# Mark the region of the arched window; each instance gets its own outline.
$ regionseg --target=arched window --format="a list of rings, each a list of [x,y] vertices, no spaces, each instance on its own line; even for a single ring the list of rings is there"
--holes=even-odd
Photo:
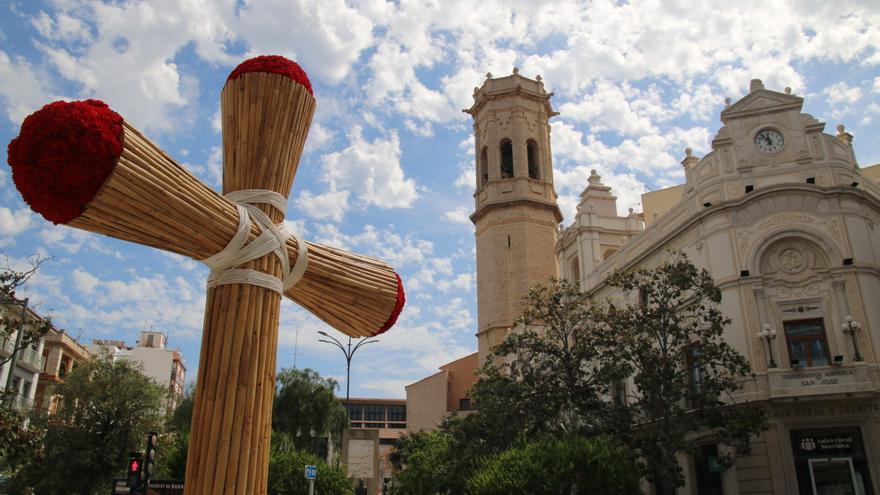
[[[500,150],[501,162],[500,166],[502,179],[513,178],[513,149],[511,141],[508,138],[500,142]]]
[[[574,257],[570,263],[571,275],[573,282],[580,282],[580,275],[579,262],[578,257]]]
[[[487,147],[483,147],[480,156],[479,164],[480,170],[480,179],[481,177],[480,187],[484,187],[488,180],[488,151]]]
[[[608,248],[603,254],[603,260],[607,259],[615,253],[616,253],[617,249],[618,248]]]
[[[527,150],[528,172],[530,178],[538,180],[540,179],[540,172],[538,151],[538,147],[536,142],[532,140],[527,140]]]

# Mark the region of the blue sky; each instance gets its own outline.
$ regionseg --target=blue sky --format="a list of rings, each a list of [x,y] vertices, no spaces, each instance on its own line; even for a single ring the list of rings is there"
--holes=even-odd
[[[640,193],[683,182],[680,160],[688,146],[699,156],[709,151],[726,97],[741,98],[755,77],[777,92],[787,87],[806,99],[804,110],[825,122],[830,133],[842,122],[853,136],[857,157],[863,166],[880,163],[880,3],[859,1],[594,1],[463,1],[223,0],[7,1],[0,8],[0,142],[9,143],[26,115],[56,99],[101,98],[212,187],[220,188],[219,93],[228,73],[245,57],[276,53],[299,61],[312,80],[318,107],[290,199],[287,221],[305,238],[384,258],[397,268],[407,288],[408,303],[397,325],[375,343],[358,351],[353,363],[352,397],[404,397],[404,386],[436,371],[436,366],[475,351],[476,302],[473,228],[468,219],[473,207],[473,146],[470,117],[460,111],[472,105],[472,92],[489,72],[501,77],[517,66],[525,77],[542,76],[560,115],[551,121],[556,187],[567,226],[591,168],[597,169],[619,198],[618,209],[639,208]],[[152,327],[169,332],[171,345],[182,348],[192,380],[197,368],[207,269],[192,260],[51,224],[26,209],[4,165],[0,170],[0,250],[16,268],[32,254],[55,257],[32,282],[27,295],[62,328],[88,342],[95,338],[123,339],[133,344],[139,331]],[[318,330],[334,332],[293,303],[283,303],[278,367],[310,367],[345,384],[344,358],[336,348],[318,342]]]

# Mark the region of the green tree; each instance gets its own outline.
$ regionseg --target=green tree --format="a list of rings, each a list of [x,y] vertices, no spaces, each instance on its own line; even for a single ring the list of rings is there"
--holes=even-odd
[[[161,430],[165,401],[165,389],[145,376],[136,365],[124,360],[114,361],[94,359],[78,365],[54,391],[61,397],[61,406],[55,415],[38,419],[46,426],[41,448],[35,449],[33,457],[16,475],[14,482],[17,487],[29,487],[39,494],[75,494],[88,495],[106,492],[113,477],[122,476],[126,468],[128,453],[142,448],[147,432]]]
[[[283,369],[277,376],[272,422],[273,430],[287,434],[298,449],[307,449],[315,453],[321,452],[316,443],[329,436],[337,445],[341,445],[341,436],[347,421],[346,411],[334,394],[339,385],[332,378],[322,378],[316,371],[309,369]]]
[[[398,440],[395,450],[390,460],[394,463],[397,471],[392,480],[391,495],[426,495],[463,493],[468,470],[459,469],[460,465],[456,461],[456,456],[460,451],[455,440],[446,429],[442,428],[437,430],[412,433]]]
[[[157,455],[157,469],[160,477],[181,480],[185,478],[187,455],[192,416],[194,405],[194,388],[190,386],[186,390],[183,396],[165,424],[166,433],[160,437],[160,444]]]
[[[295,442],[287,434],[275,431],[272,436],[270,451],[268,482],[268,495],[308,495],[308,482],[304,477],[304,466],[309,465],[317,465],[317,471],[315,483],[315,495],[350,495],[352,491],[351,481],[347,478],[344,468],[330,466],[309,452],[296,448]]]
[[[604,352],[627,367],[638,392],[629,395],[628,407],[637,426],[632,428],[631,444],[646,464],[646,478],[665,491],[684,484],[683,472],[675,456],[681,453],[695,453],[700,441],[692,433],[707,432],[714,434],[720,443],[731,446],[738,455],[748,452],[750,437],[765,430],[766,411],[755,403],[737,403],[736,394],[752,371],[747,360],[721,338],[729,321],[720,311],[721,293],[706,270],[697,269],[683,253],[672,253],[668,261],[651,270],[641,268],[613,274],[607,281],[610,286],[622,289],[625,299],[616,299],[593,307],[592,331]]]
[[[615,405],[604,399],[611,392],[611,386],[623,377],[626,370],[609,354],[599,347],[591,330],[591,311],[583,304],[584,296],[576,286],[564,281],[554,281],[548,285],[532,288],[524,302],[524,310],[518,326],[503,343],[494,348],[490,358],[480,371],[481,376],[471,393],[480,410],[478,416],[470,421],[479,423],[486,432],[482,437],[495,449],[505,448],[520,437],[534,439],[549,435],[593,435],[619,428]]]
[[[553,495],[573,493],[575,486],[579,493],[587,494],[598,493],[609,495],[636,495],[640,493],[640,474],[630,454],[625,448],[603,437],[587,439],[573,434],[560,439],[550,438],[515,446],[495,456],[486,458],[468,480],[466,493],[470,495]]]

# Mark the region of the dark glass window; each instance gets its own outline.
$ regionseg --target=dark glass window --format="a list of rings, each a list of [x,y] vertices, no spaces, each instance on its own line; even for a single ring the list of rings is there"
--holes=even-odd
[[[359,404],[350,404],[347,406],[349,415],[349,419],[353,421],[358,421],[363,420],[363,406]]]
[[[511,140],[503,140],[500,145],[501,164],[500,166],[502,179],[511,178],[513,177],[513,150]]]
[[[483,147],[480,157],[480,176],[481,178],[480,187],[484,186],[488,180],[488,149],[485,147]]]
[[[822,318],[783,322],[790,360],[797,360],[799,366],[827,366],[830,362],[829,352]]]
[[[713,444],[701,446],[694,456],[694,461],[695,475],[698,495],[723,495],[723,483],[721,474],[725,468],[724,464],[720,461],[717,445]]]
[[[691,346],[686,351],[686,364],[688,372],[688,382],[690,397],[690,403],[691,407],[697,408],[702,407],[705,393],[703,381],[703,375],[704,371],[702,365],[700,357],[699,348],[695,346]]]
[[[365,412],[367,421],[385,421],[385,406],[380,404],[369,404],[365,406],[366,411]]]
[[[471,408],[470,399],[468,398],[461,398],[459,401],[459,409],[462,410],[470,410]]]
[[[396,422],[406,421],[406,406],[402,405],[388,405],[388,421],[398,421]]]
[[[540,179],[540,172],[538,152],[538,146],[534,141],[530,140],[527,143],[527,156],[529,177],[533,179]]]

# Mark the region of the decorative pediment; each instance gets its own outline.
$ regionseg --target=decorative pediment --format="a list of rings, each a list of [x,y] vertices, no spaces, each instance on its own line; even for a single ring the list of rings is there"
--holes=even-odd
[[[721,120],[725,123],[730,119],[740,118],[769,113],[775,113],[793,109],[800,111],[803,104],[803,98],[784,93],[763,89],[758,89],[750,93],[721,112]]]

